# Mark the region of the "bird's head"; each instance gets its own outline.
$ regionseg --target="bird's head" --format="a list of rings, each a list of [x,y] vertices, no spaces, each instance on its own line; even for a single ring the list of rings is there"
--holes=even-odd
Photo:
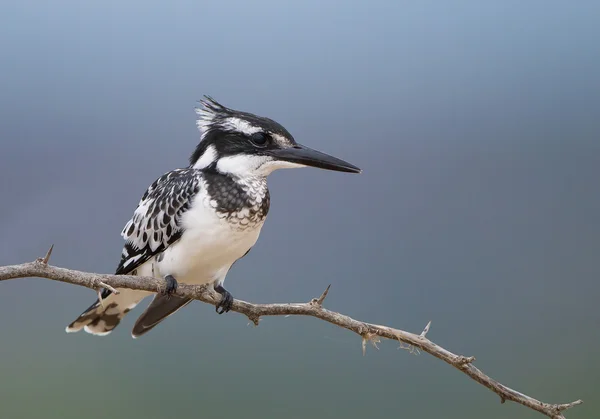
[[[199,117],[197,125],[201,133],[201,140],[190,158],[190,166],[199,169],[207,169],[238,177],[265,177],[275,170],[285,168],[296,168],[309,166],[330,170],[353,173],[361,173],[359,168],[347,162],[296,143],[292,135],[281,125],[271,119],[231,109],[220,104],[210,97],[200,101],[202,106],[196,110]]]

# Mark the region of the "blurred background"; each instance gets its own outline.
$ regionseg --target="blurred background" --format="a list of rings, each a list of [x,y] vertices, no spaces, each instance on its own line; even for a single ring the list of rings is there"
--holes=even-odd
[[[165,171],[184,166],[198,139],[194,108],[204,93],[228,106],[271,117],[290,129],[297,141],[357,164],[365,173],[353,176],[311,169],[280,171],[270,177],[272,208],[258,244],[228,275],[228,289],[238,298],[255,302],[305,302],[333,284],[326,307],[363,320],[419,333],[431,319],[430,339],[456,353],[477,356],[476,366],[508,386],[547,402],[569,402],[581,397],[586,403],[566,414],[571,419],[597,416],[599,323],[600,177],[600,7],[597,2],[518,1],[488,2],[335,2],[331,1],[187,2],[38,2],[5,0],[0,6],[0,265],[32,261],[55,243],[54,265],[109,274],[115,270],[123,244],[120,234],[147,186]],[[0,283],[0,417],[47,418],[281,417],[380,418],[392,416],[423,418],[537,418],[541,415],[516,404],[500,404],[498,396],[428,354],[413,355],[388,341],[362,355],[360,338],[346,331],[312,318],[265,318],[257,328],[236,312],[218,317],[212,306],[194,302],[138,341],[129,337],[132,326],[147,300],[108,337],[64,333],[64,328],[96,298],[92,290],[46,280],[28,279]]]

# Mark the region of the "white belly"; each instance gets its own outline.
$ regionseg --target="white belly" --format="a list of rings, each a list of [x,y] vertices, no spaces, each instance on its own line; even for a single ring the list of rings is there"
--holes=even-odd
[[[223,281],[232,264],[246,253],[257,241],[263,224],[262,222],[242,230],[233,226],[225,220],[218,217],[214,211],[198,201],[191,209],[184,214],[182,220],[185,230],[180,240],[167,248],[162,256],[154,259],[154,275],[162,277],[170,274],[179,282],[191,284],[204,284],[219,281]]]

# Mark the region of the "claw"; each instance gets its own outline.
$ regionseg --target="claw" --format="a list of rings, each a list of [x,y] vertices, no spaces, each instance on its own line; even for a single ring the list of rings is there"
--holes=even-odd
[[[166,275],[168,276],[165,276],[166,285],[164,291],[161,293],[166,296],[169,297],[175,293],[177,289],[178,285],[178,284],[175,278],[171,275]]]
[[[221,301],[216,305],[215,309],[218,314],[222,314],[230,311],[233,304],[234,299],[231,293],[224,288],[220,285],[213,288],[221,295]]]

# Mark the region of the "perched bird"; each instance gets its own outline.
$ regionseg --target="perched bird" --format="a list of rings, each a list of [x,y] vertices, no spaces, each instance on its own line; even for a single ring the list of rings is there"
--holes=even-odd
[[[178,281],[188,284],[212,284],[222,298],[215,310],[220,314],[229,311],[234,298],[223,286],[225,278],[232,265],[247,254],[256,242],[269,210],[270,199],[266,177],[276,169],[310,167],[360,174],[361,169],[342,160],[297,144],[292,135],[280,124],[270,119],[227,108],[206,95],[197,111],[198,116],[197,125],[201,134],[199,143],[190,157],[189,167],[172,170],[154,181],[143,195],[131,219],[124,227],[122,235],[126,242],[116,271],[116,275],[134,275],[164,278],[167,284],[165,291],[156,294],[150,304],[137,320],[132,331],[133,338],[143,335],[169,316],[193,300],[172,295],[176,290]],[[102,336],[110,333],[130,310],[146,297],[154,293],[125,289],[120,289],[117,295],[103,288],[100,298],[66,328],[66,332],[76,332],[82,329],[89,333]]]

